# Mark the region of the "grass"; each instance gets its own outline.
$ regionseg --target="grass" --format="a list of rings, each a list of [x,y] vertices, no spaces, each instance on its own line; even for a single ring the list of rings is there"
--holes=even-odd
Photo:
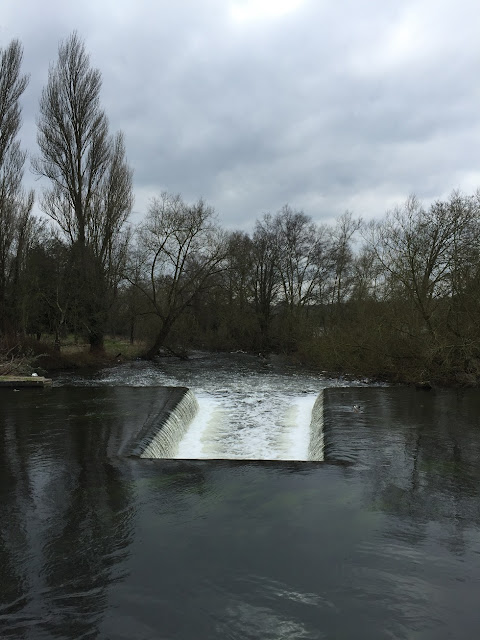
[[[104,342],[105,356],[108,358],[119,358],[129,360],[140,356],[145,351],[145,343],[142,341],[135,341],[132,345],[128,339],[120,337],[106,336]],[[72,334],[62,338],[60,353],[65,356],[70,356],[75,357],[79,354],[89,353],[90,346],[88,342],[77,338]],[[47,339],[39,344],[49,347],[49,351],[54,349],[54,343],[53,339]]]
[[[90,346],[87,342],[76,340],[71,334],[61,341],[60,352],[55,348],[54,341],[50,338],[44,341],[39,341],[29,338],[25,338],[12,346],[5,347],[0,349],[0,374],[7,375],[30,375],[33,371],[45,376],[54,371],[77,369],[94,369],[111,365],[124,361],[133,360],[145,352],[145,344],[138,340],[132,345],[127,339],[111,336],[106,337],[104,345],[105,349],[103,354],[90,354]]]
[[[106,337],[105,340],[105,352],[115,358],[119,353],[123,359],[130,360],[135,359],[145,352],[146,348],[145,342],[141,341],[135,341],[132,345],[129,340],[113,337]]]

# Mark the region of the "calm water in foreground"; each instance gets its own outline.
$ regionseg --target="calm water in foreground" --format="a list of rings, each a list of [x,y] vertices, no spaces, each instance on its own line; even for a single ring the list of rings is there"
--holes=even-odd
[[[69,380],[77,386],[57,386],[49,390],[0,391],[0,637],[27,639],[273,639],[474,639],[480,636],[480,392],[418,391],[403,388],[341,387],[303,372],[265,368],[246,359],[214,362],[166,363],[157,368],[141,364],[104,373],[94,381]],[[214,433],[214,440],[221,442],[228,422],[234,431],[249,431],[244,440],[247,452],[253,451],[257,433],[262,453],[277,451],[262,439],[262,425],[290,429],[284,418],[298,402],[328,385],[324,400],[326,463],[225,460],[143,460],[119,458],[114,452],[133,425],[144,419],[155,402],[155,384],[187,384],[230,416]],[[242,409],[235,410],[234,389]]]

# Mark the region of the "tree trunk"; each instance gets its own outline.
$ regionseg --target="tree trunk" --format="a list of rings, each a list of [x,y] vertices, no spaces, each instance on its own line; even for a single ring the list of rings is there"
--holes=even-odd
[[[144,356],[146,360],[151,360],[158,354],[159,350],[163,347],[172,327],[172,323],[164,323],[161,328],[153,344],[147,351]]]
[[[131,345],[135,344],[134,343],[135,335],[135,323],[134,318],[132,318],[130,324],[130,335],[129,340]]]
[[[90,353],[96,355],[105,355],[104,341],[104,337],[103,333],[96,332],[94,333],[90,333],[89,337],[90,349]]]

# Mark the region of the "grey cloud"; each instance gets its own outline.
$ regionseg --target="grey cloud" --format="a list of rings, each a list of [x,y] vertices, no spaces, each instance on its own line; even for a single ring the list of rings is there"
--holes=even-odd
[[[479,59],[477,6],[473,0],[438,4],[432,0],[358,2],[353,0],[336,3],[308,0],[283,18],[240,24],[231,21],[229,3],[223,0],[148,1],[84,2],[76,6],[58,2],[39,3],[33,0],[7,0],[0,36],[3,44],[19,36],[25,47],[25,69],[32,77],[24,102],[24,144],[35,152],[35,117],[41,89],[46,82],[49,62],[55,61],[58,43],[76,27],[86,42],[93,64],[102,70],[104,81],[102,98],[113,130],[124,130],[128,157],[135,171],[136,209],[139,215],[148,207],[148,198],[164,189],[182,193],[187,200],[202,196],[216,208],[225,226],[247,228],[265,211],[275,211],[287,202],[322,221],[351,208],[356,215],[377,216],[412,192],[428,199],[439,197],[457,187],[470,186],[480,174],[477,149],[480,141],[479,96],[475,84]]]

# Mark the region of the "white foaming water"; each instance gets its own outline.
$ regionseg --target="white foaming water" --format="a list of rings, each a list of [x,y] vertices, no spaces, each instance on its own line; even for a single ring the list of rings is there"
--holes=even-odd
[[[286,456],[280,456],[281,459],[300,460],[309,460],[309,448],[311,436],[311,430],[312,410],[317,397],[316,395],[308,395],[296,398],[294,403],[287,414],[286,428],[282,436],[283,446],[281,450],[285,452]]]
[[[224,459],[309,460],[309,451],[311,412],[317,396],[311,394],[301,397],[286,397],[258,392],[246,396],[242,393],[233,393],[221,389],[222,398],[198,394],[199,411],[179,445],[176,458],[183,459],[219,458]]]
[[[197,400],[199,408],[197,414],[191,423],[187,432],[179,444],[176,458],[181,459],[193,459],[208,458],[213,456],[208,455],[208,432],[214,430],[217,422],[222,420],[221,410],[216,400],[206,396],[197,396]]]
[[[274,358],[267,362],[250,355],[196,353],[186,362],[173,359],[166,359],[155,364],[142,362],[130,363],[105,371],[101,378],[91,382],[79,380],[77,384],[152,386],[162,385],[187,387],[192,390],[198,400],[199,410],[180,442],[174,456],[180,459],[197,459],[201,458],[269,460],[323,460],[322,405],[321,396],[312,415],[312,409],[317,398],[325,387],[343,385],[343,381],[326,378],[318,374],[307,372],[300,367],[287,366]]]
[[[187,433],[190,425],[192,421],[198,412],[198,402],[193,393],[189,389],[176,405],[160,423],[154,426],[159,428],[156,433],[147,437],[146,441],[139,445],[143,450],[139,457],[146,458],[167,458],[175,457],[180,442],[185,433]]]

